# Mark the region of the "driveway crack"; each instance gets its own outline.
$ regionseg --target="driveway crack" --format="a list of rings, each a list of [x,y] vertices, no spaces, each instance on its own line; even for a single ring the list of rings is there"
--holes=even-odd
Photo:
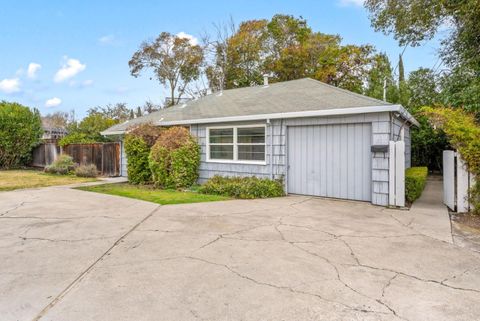
[[[258,285],[271,287],[276,289],[285,290],[295,294],[301,294],[315,297],[321,300],[332,304],[336,304],[340,305],[349,310],[365,313],[385,314],[385,313],[378,311],[357,308],[346,304],[345,303],[327,299],[318,294],[304,291],[297,290],[291,287],[278,285],[257,280],[249,276],[240,273],[229,266],[225,264],[214,262],[197,257],[191,256],[186,256],[183,258],[187,259],[199,261],[208,264],[224,268],[238,277],[245,279]]]
[[[98,262],[99,262],[106,256],[119,244],[131,233],[139,226],[147,220],[157,211],[160,206],[161,205],[157,206],[142,219],[126,232],[119,238],[99,257],[80,274],[63,290],[46,306],[31,320],[33,321],[37,321],[41,319],[44,315],[67,295],[70,290],[72,289],[92,271]]]

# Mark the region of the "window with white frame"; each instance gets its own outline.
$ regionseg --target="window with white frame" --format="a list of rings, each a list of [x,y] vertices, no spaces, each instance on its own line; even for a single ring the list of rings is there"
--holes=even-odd
[[[250,163],[248,162],[261,163],[265,162],[265,125],[259,125],[257,126],[244,126],[207,128],[208,134],[208,160],[213,161],[241,162]]]

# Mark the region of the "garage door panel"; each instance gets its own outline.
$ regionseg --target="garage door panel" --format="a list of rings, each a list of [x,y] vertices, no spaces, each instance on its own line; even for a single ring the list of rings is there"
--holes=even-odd
[[[288,161],[289,165],[288,176],[288,193],[322,196],[360,200],[371,200],[371,154],[370,150],[371,140],[371,124],[357,124],[320,125],[312,126],[297,126],[288,128]]]

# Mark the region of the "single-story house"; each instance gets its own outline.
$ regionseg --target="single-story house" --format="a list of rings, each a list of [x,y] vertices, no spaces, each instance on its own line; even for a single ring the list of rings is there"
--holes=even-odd
[[[263,86],[259,86],[226,90],[184,103],[114,126],[103,132],[104,135],[123,135],[130,127],[140,123],[149,122],[159,126],[187,126],[201,145],[201,162],[199,171],[199,184],[215,175],[232,176],[255,176],[263,178],[284,179],[286,193],[319,196],[366,201],[379,205],[388,205],[389,191],[389,160],[388,145],[390,141],[405,140],[405,168],[410,167],[410,126],[419,124],[403,107],[341,89],[309,78],[269,84],[267,79]],[[126,156],[122,153],[123,175],[126,175]]]

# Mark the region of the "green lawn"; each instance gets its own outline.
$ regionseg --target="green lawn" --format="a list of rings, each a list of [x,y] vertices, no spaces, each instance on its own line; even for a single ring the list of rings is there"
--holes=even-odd
[[[82,178],[71,175],[60,175],[48,174],[40,171],[32,170],[2,170],[0,173],[0,191],[5,191],[18,189],[42,187],[58,185],[64,185],[94,181],[97,179],[87,178]]]
[[[168,190],[156,189],[151,186],[133,185],[126,183],[116,183],[112,184],[108,184],[93,186],[78,187],[77,189],[81,190],[101,193],[126,197],[152,202],[164,205],[171,204],[176,204],[193,203],[227,200],[230,198],[223,196],[201,194],[194,191],[186,191]]]

